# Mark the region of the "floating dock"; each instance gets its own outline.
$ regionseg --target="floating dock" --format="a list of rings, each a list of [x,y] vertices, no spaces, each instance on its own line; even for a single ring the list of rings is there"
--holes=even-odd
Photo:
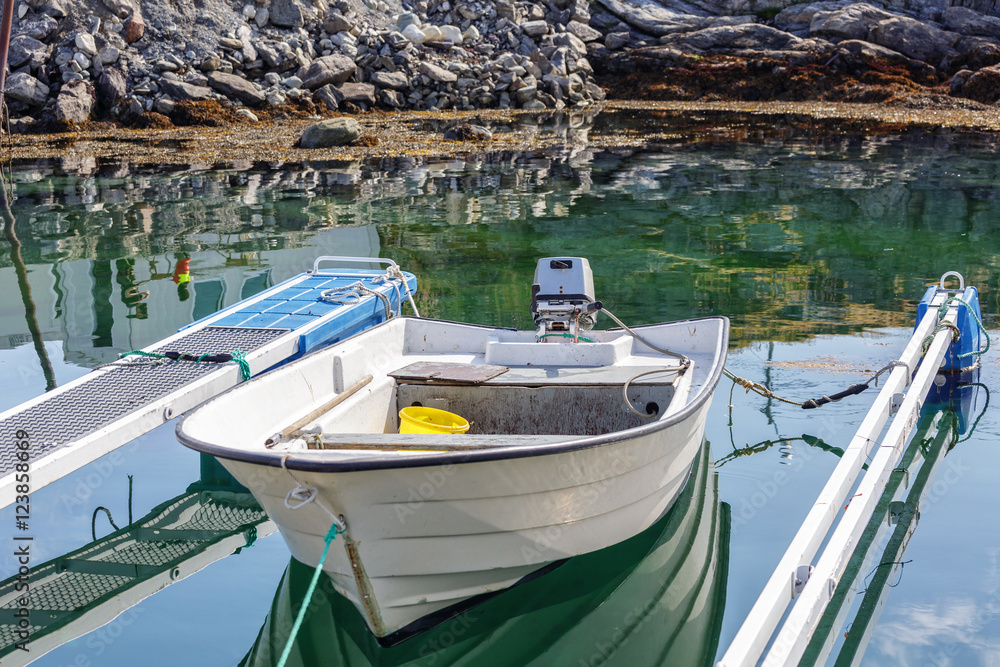
[[[94,460],[239,383],[245,373],[256,374],[308,352],[343,339],[398,314],[404,301],[416,290],[416,278],[389,260],[372,258],[322,257],[315,260],[313,269],[188,326],[180,332],[141,351],[94,370],[83,377],[0,414],[0,509]],[[321,268],[322,263],[387,265],[387,269],[349,268]],[[219,355],[233,356],[232,362],[212,363],[203,358]],[[163,357],[166,353],[185,355],[176,360]],[[16,476],[29,472],[27,484]]]
[[[891,477],[920,418],[921,409],[940,372],[961,373],[965,364],[978,366],[978,360],[964,361],[971,356],[979,354],[981,326],[978,292],[974,287],[966,287],[961,276],[951,271],[943,276],[939,287],[930,287],[919,305],[917,325],[899,360],[895,361],[885,384],[837,465],[717,667],[749,667],[761,663],[769,667],[800,664],[828,608],[834,600],[855,548],[859,545]],[[958,290],[945,290],[944,283],[949,276],[959,278]],[[867,461],[867,470],[859,481],[858,476]],[[830,646],[823,646],[818,652],[827,652]]]

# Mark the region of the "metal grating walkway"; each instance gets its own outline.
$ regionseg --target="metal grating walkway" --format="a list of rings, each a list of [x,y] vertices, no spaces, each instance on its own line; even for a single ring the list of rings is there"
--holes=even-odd
[[[53,394],[52,399],[31,406],[0,421],[0,476],[8,474],[17,463],[16,432],[22,430],[28,432],[31,445],[29,461],[35,461],[66,443],[70,443],[136,411],[153,401],[174,392],[200,377],[220,370],[219,365],[182,361],[145,360],[141,358],[128,364],[114,364],[88,376],[88,381],[76,385],[61,393]],[[167,345],[157,346],[154,351],[174,350],[194,354],[210,354],[240,350],[247,354],[287,333],[285,329],[249,329],[206,327],[192,332]]]
[[[156,360],[133,357],[97,369],[77,380],[0,414],[0,509],[25,492],[18,490],[16,465],[22,462],[18,433],[27,433],[27,460],[30,470],[30,492],[37,490],[237,384],[241,379],[238,365]],[[340,340],[386,320],[388,306],[392,314],[399,313],[406,290],[416,291],[416,277],[405,272],[392,279],[380,270],[363,269],[319,271],[319,262],[332,260],[385,264],[388,260],[319,257],[312,272],[297,276],[190,326],[150,348],[149,352],[173,351],[197,355],[243,352],[253,375],[309,351]],[[337,288],[346,289],[360,281],[368,290],[337,303],[323,298],[323,291]],[[380,292],[382,299],[369,292]]]

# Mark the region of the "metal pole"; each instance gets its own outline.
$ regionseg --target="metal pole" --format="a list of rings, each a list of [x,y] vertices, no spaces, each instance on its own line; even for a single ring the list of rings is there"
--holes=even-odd
[[[13,10],[14,4],[13,0],[4,0],[3,5],[2,22],[0,22],[0,108],[1,110],[4,102],[4,95],[7,65],[8,53],[13,17]]]

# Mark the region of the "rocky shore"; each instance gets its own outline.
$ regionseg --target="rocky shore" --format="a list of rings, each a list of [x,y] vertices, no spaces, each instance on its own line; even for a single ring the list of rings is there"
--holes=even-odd
[[[6,91],[12,132],[78,129],[96,121],[143,127],[253,123],[260,120],[353,113],[370,110],[581,109],[606,99],[711,100],[825,100],[947,106],[988,110],[1000,97],[1000,4],[989,0],[897,0],[866,2],[835,0],[795,4],[786,0],[424,0],[412,4],[395,0],[202,0],[196,3],[146,0],[23,0],[16,6]]]

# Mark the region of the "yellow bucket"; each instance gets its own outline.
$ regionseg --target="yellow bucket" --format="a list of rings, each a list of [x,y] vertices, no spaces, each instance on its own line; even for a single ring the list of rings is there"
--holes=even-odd
[[[444,434],[459,434],[468,431],[470,424],[466,419],[456,414],[434,408],[411,406],[402,409],[399,413],[400,423],[399,433]]]

